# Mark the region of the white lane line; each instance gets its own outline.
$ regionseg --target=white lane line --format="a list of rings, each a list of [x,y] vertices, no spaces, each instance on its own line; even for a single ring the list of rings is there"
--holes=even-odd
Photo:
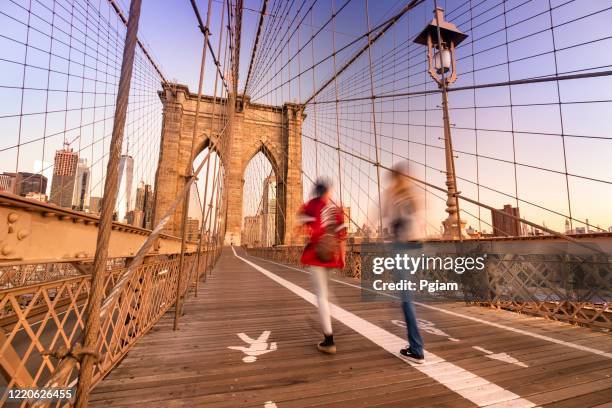
[[[452,316],[469,320],[519,334],[535,338],[560,345],[612,359],[612,353],[558,339],[520,329],[511,327],[474,317],[455,312],[445,309],[415,301],[414,304],[421,306],[421,307],[447,314]],[[334,282],[364,290],[374,292],[378,294],[396,299],[400,298],[390,294],[379,292],[340,280],[336,279],[330,279]],[[268,262],[294,270],[304,273],[309,274],[309,272],[302,269],[289,266],[262,258],[257,258]]]
[[[515,408],[522,407],[527,408],[537,406],[533,402],[529,401],[460,367],[455,365],[432,353],[426,352],[426,363],[422,364],[411,363],[400,357],[398,353],[401,348],[405,346],[405,340],[365,320],[346,310],[331,303],[331,313],[333,317],[401,360],[468,400],[480,407],[492,407],[503,402],[505,407],[511,407]],[[235,256],[269,278],[315,306],[317,302],[314,294],[252,262],[238,255],[232,247]]]

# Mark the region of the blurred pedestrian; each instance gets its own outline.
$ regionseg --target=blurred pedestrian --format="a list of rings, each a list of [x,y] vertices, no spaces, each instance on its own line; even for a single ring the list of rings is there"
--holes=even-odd
[[[422,254],[422,240],[424,236],[424,218],[422,212],[423,207],[421,198],[412,180],[404,175],[409,175],[408,165],[395,165],[390,174],[390,185],[385,192],[382,213],[383,217],[386,221],[393,240],[389,247],[393,254],[406,254],[417,257]],[[411,361],[418,363],[424,363],[424,347],[422,338],[420,334],[415,310],[409,290],[401,290],[401,303],[407,330],[408,345],[399,351],[402,356]],[[407,270],[399,270],[394,273],[396,280],[408,280],[412,277]]]
[[[331,200],[331,184],[323,179],[318,179],[315,184],[314,191],[314,197],[303,206],[300,216],[303,224],[308,228],[308,242],[301,257],[301,263],[308,266],[311,272],[312,281],[317,297],[319,317],[324,337],[323,341],[317,344],[318,350],[324,353],[333,354],[337,351],[334,341],[331,320],[329,301],[328,297],[329,275],[332,269],[344,267],[346,229],[342,208],[334,204]]]

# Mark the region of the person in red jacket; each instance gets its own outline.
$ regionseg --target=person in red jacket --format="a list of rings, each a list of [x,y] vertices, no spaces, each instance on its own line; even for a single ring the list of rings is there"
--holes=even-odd
[[[313,284],[317,297],[319,315],[324,336],[324,340],[316,345],[319,351],[333,355],[336,351],[336,346],[334,342],[331,321],[328,293],[329,274],[331,269],[344,267],[346,228],[342,209],[333,203],[330,198],[331,194],[331,186],[327,181],[320,179],[315,182],[314,193],[315,197],[306,203],[301,210],[301,219],[308,229],[309,239],[301,257],[301,263],[310,269]]]

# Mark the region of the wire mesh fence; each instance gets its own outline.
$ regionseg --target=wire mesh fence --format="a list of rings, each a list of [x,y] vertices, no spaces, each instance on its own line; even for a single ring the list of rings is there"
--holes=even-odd
[[[71,209],[97,214],[100,210],[111,137],[126,27],[126,17],[114,1],[59,0],[22,2],[9,0],[0,4],[0,42],[3,50],[0,65],[3,74],[0,80],[0,126],[4,129],[0,149],[0,190]],[[136,51],[119,175],[120,190],[115,210],[115,220],[152,229],[151,210],[155,175],[159,151],[162,117],[158,90],[165,79],[141,42]]]

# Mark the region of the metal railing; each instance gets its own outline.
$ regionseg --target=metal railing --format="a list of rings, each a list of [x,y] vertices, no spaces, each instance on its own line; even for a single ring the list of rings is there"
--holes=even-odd
[[[86,319],[85,313],[91,289],[91,275],[84,274],[0,291],[0,343],[1,369],[0,386],[5,390],[0,399],[0,405],[6,404],[9,390],[19,387],[41,387],[47,382],[58,366],[57,353],[64,349],[69,350],[81,336]],[[93,377],[94,384],[100,380],[119,362],[138,339],[147,333],[166,311],[175,304],[179,274],[179,254],[175,256],[163,256],[153,257],[136,269],[100,324],[100,340],[96,351],[99,358]],[[214,262],[219,254],[219,247],[212,247],[202,253],[207,255],[200,256],[200,267],[195,267],[196,254],[189,254],[185,260],[185,274],[182,279],[180,292],[184,297],[195,287],[196,271],[202,271],[206,256]],[[104,290],[107,297],[127,267],[124,260],[110,260],[104,280]],[[72,370],[65,385],[74,386],[78,374],[77,370]],[[19,406],[29,406],[25,401]]]

